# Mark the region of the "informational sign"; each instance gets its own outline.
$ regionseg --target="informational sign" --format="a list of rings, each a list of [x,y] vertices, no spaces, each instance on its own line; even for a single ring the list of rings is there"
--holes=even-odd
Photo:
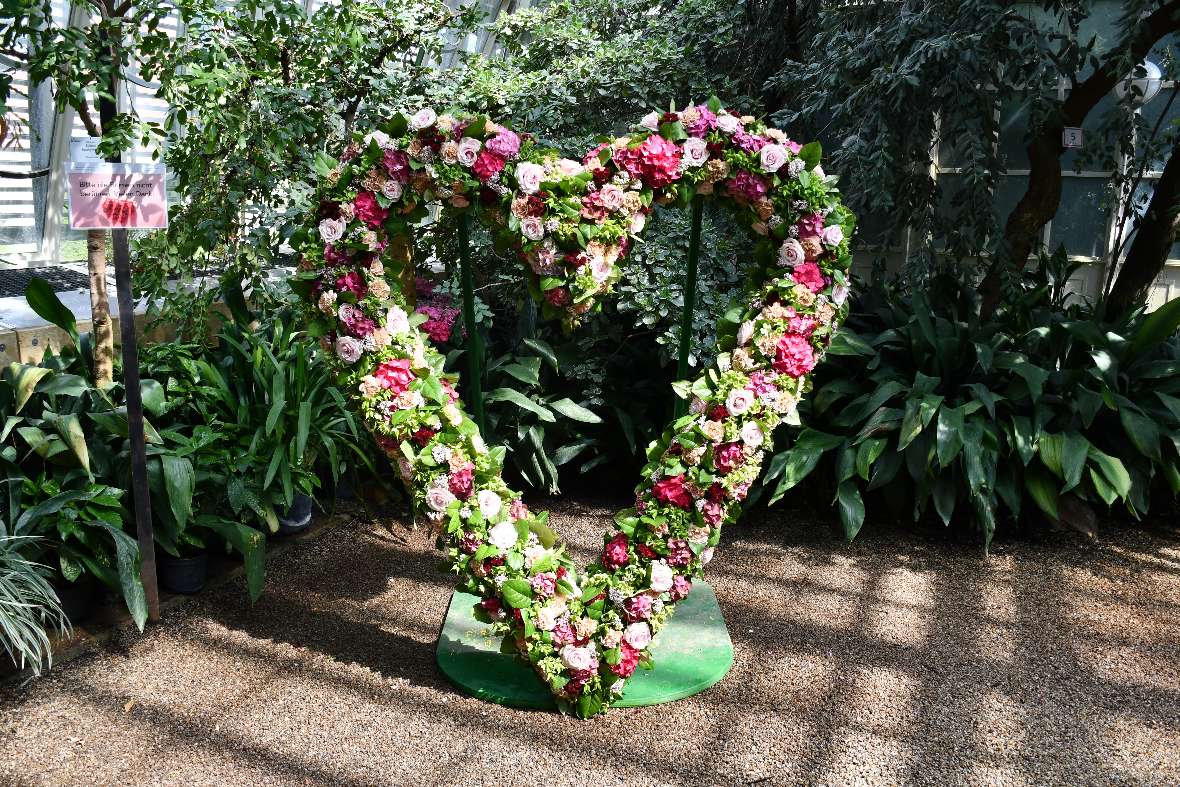
[[[84,137],[70,139],[70,162],[77,164],[96,164],[103,163],[103,159],[97,154],[97,146],[100,141],[100,137]]]
[[[168,215],[165,182],[166,170],[164,164],[124,164],[71,162],[67,169],[69,204],[70,228],[82,230],[97,229],[134,229],[167,228]]]
[[[1083,129],[1074,127],[1064,127],[1062,137],[1062,146],[1067,149],[1078,148],[1083,147]]]

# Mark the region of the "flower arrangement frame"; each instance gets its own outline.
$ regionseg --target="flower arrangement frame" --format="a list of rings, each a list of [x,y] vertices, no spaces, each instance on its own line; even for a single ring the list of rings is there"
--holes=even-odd
[[[731,113],[714,100],[675,111],[650,113],[626,136],[605,140],[576,162],[486,118],[438,114],[429,109],[395,117],[372,133],[354,138],[340,159],[318,157],[317,213],[293,239],[302,259],[292,284],[306,301],[309,329],[336,362],[342,384],[412,495],[414,508],[441,530],[440,544],[462,588],[481,597],[477,614],[506,636],[553,692],[561,709],[583,718],[597,715],[619,696],[638,664],[650,662],[649,645],[714,554],[723,524],[734,522],[761,468],[776,424],[790,419],[847,308],[853,215],[840,202],[835,178],[822,172],[819,144],[800,145],[752,117]],[[503,447],[488,447],[459,400],[456,379],[418,328],[423,316],[408,313],[404,289],[414,278],[406,248],[410,229],[433,206],[476,213],[525,264],[529,288],[547,315],[572,328],[612,290],[630,247],[656,204],[684,207],[708,197],[728,206],[756,240],[747,300],[721,316],[718,361],[698,376],[674,386],[688,407],[649,448],[634,506],[617,514],[597,563],[579,571],[548,525],[546,513],[532,512],[502,478]]]

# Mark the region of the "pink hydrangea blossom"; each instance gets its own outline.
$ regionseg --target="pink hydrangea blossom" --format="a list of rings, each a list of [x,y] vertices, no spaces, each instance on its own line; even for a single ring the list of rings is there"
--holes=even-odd
[[[684,474],[662,478],[653,484],[652,491],[655,498],[660,501],[686,510],[690,508],[692,499],[685,485],[685,478]]]
[[[721,443],[714,448],[713,459],[715,468],[723,475],[730,473],[742,464],[744,457],[742,446],[738,442]]]
[[[408,390],[410,384],[415,380],[416,376],[410,368],[410,361],[406,359],[388,359],[378,366],[373,375],[383,387],[396,395]]]
[[[629,562],[628,543],[627,535],[618,532],[605,546],[601,559],[601,563],[604,568],[613,571]]]
[[[474,465],[469,463],[463,467],[450,473],[448,477],[448,488],[454,495],[460,499],[465,500],[471,497],[473,491],[474,473]]]
[[[816,361],[815,353],[808,339],[800,335],[788,333],[781,338],[776,348],[776,354],[772,365],[775,370],[794,378],[798,378],[807,374],[814,368]]]
[[[338,277],[335,282],[337,290],[342,291],[349,291],[359,300],[364,298],[368,289],[361,274],[355,270]]]
[[[486,183],[499,174],[505,165],[505,159],[491,151],[485,145],[485,149],[480,152],[473,165],[472,170],[479,180]]]
[[[679,146],[657,134],[649,135],[637,148],[621,148],[616,150],[614,156],[619,165],[633,176],[652,188],[658,188],[669,184],[678,178],[681,154]]]
[[[518,155],[520,147],[520,137],[514,132],[507,129],[502,129],[497,135],[487,140],[484,146],[486,150],[504,159],[510,160],[514,158]]]
[[[794,281],[805,286],[813,293],[817,293],[823,290],[825,285],[825,279],[820,269],[816,263],[808,262],[796,267],[791,274]]]
[[[652,612],[652,597],[644,593],[630,597],[623,602],[625,616],[629,622],[649,619]]]
[[[729,179],[726,183],[729,192],[733,195],[752,202],[766,194],[768,187],[765,179],[746,170],[739,170],[733,178]]]

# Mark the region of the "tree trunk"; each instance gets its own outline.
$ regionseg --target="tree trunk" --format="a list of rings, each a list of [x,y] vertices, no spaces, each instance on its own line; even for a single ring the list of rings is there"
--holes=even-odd
[[[113,366],[114,352],[113,333],[106,287],[106,265],[105,242],[108,233],[104,230],[89,230],[87,234],[87,264],[90,283],[90,292],[94,372],[95,384],[101,388],[113,382]]]
[[[1027,190],[1008,217],[1000,251],[980,286],[984,312],[989,315],[998,303],[1005,272],[1022,270],[1037,244],[1037,233],[1054,217],[1060,204],[1061,184],[1060,158],[1064,150],[1061,143],[1065,127],[1081,127],[1088,114],[1127,75],[1126,63],[1139,64],[1160,39],[1180,28],[1180,0],[1170,0],[1149,15],[1142,18],[1125,43],[1106,54],[1091,75],[1073,87],[1058,112],[1048,117],[1032,137],[1027,148],[1030,162]]]
[[[1117,315],[1139,305],[1145,297],[1148,288],[1163,268],[1169,251],[1176,239],[1180,213],[1180,138],[1177,137],[1147,209],[1139,224],[1133,241],[1106,302],[1107,314]]]

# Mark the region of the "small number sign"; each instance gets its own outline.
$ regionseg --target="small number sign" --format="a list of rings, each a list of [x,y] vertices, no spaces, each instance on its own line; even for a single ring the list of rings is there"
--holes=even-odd
[[[1072,148],[1081,148],[1083,145],[1083,128],[1067,127],[1063,129],[1062,142],[1062,146],[1067,149]]]

